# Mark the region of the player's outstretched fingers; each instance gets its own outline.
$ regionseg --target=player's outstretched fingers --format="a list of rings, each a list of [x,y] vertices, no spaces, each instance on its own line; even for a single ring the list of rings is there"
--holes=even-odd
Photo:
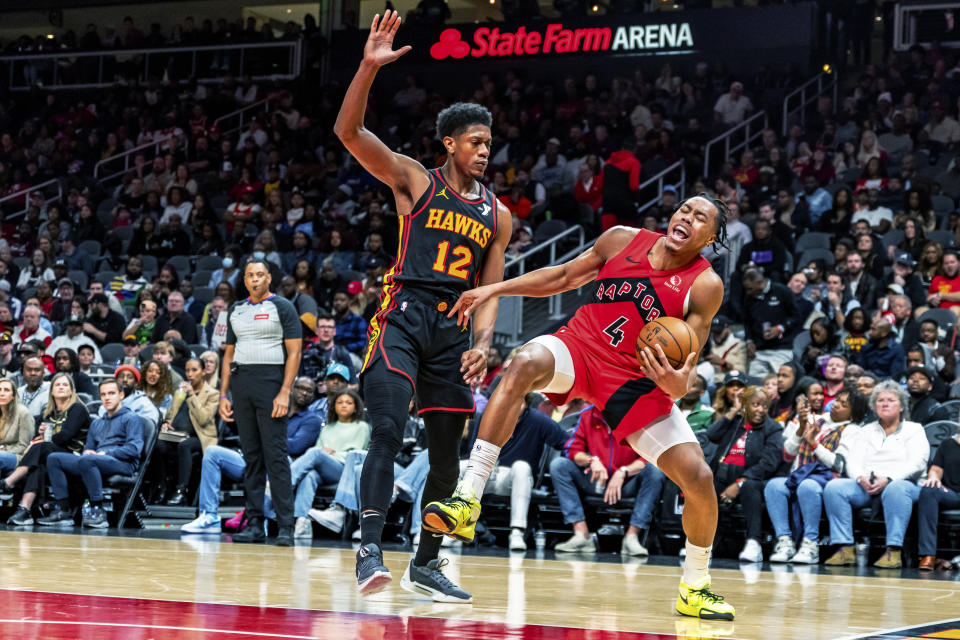
[[[644,347],[644,353],[646,356],[648,363],[649,370],[648,377],[651,373],[655,376],[661,376],[665,373],[664,369],[654,351],[649,348],[651,347]],[[661,357],[663,353],[662,350],[660,350]],[[660,349],[658,344],[656,349]]]
[[[371,27],[371,34],[378,32],[378,28],[380,20],[380,15],[376,14],[373,19]]]
[[[690,370],[696,366],[697,354],[696,352],[692,352],[688,354],[688,355],[683,365],[682,370]]]

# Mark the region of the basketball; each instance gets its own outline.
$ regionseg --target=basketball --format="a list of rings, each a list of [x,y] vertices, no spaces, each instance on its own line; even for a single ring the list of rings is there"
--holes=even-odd
[[[671,365],[676,369],[681,368],[689,354],[699,348],[699,340],[694,332],[687,323],[676,317],[662,317],[646,324],[639,334],[636,346],[637,356],[639,361],[641,350],[648,346],[656,354],[655,346],[659,344]]]

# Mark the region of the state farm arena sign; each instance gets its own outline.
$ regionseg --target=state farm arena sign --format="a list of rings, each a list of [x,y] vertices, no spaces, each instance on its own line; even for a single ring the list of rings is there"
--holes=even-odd
[[[702,60],[722,60],[731,71],[754,74],[762,63],[779,70],[795,65],[802,74],[807,71],[814,34],[815,5],[810,1],[752,7],[636,13],[565,19],[535,19],[519,22],[449,24],[442,26],[404,24],[397,33],[396,46],[411,45],[413,50],[389,67],[390,75],[408,72],[424,74],[457,70],[441,79],[449,85],[463,88],[474,85],[471,73],[511,68],[532,69],[541,77],[560,77],[588,71],[604,73],[631,73],[644,57],[671,56],[679,66]],[[357,30],[334,31],[330,55],[330,74],[340,82],[349,82],[356,70],[368,32]],[[390,81],[378,80],[380,86]]]
[[[473,29],[472,33],[462,28],[453,27],[443,30],[428,52],[434,60],[473,58],[496,58],[609,52],[613,53],[650,52],[691,52],[695,45],[692,27],[688,22],[664,24],[582,27],[565,27],[563,23],[557,22],[535,27],[520,26],[516,28],[480,26]]]

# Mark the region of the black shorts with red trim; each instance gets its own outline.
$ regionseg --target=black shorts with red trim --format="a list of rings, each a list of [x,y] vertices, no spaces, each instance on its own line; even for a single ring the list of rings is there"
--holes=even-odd
[[[421,290],[401,288],[396,294],[388,310],[377,315],[376,323],[371,323],[370,342],[361,377],[376,367],[382,367],[409,380],[417,394],[422,413],[437,411],[472,413],[476,411],[473,396],[460,371],[462,353],[470,349],[470,331],[458,326],[456,317],[446,318],[457,298],[437,296]]]

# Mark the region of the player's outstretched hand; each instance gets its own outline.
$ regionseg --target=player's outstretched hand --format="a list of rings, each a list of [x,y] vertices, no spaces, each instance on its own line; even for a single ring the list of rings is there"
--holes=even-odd
[[[697,352],[690,352],[682,368],[676,369],[670,364],[660,345],[655,345],[655,351],[646,346],[640,353],[641,368],[646,376],[654,382],[673,399],[680,398],[687,393],[690,374],[696,363]]]
[[[402,20],[397,11],[387,10],[382,18],[379,14],[375,15],[372,24],[370,33],[364,49],[364,61],[379,67],[391,63],[412,49],[409,45],[403,47],[397,50],[393,50],[393,41]]]
[[[487,285],[463,292],[458,300],[450,310],[448,314],[448,318],[453,317],[455,313],[458,318],[458,326],[466,326],[472,313],[493,296],[493,290],[491,286]]]
[[[461,372],[465,381],[468,385],[472,385],[476,382],[478,383],[482,380],[486,373],[486,355],[478,349],[471,349],[462,353],[461,362]]]

